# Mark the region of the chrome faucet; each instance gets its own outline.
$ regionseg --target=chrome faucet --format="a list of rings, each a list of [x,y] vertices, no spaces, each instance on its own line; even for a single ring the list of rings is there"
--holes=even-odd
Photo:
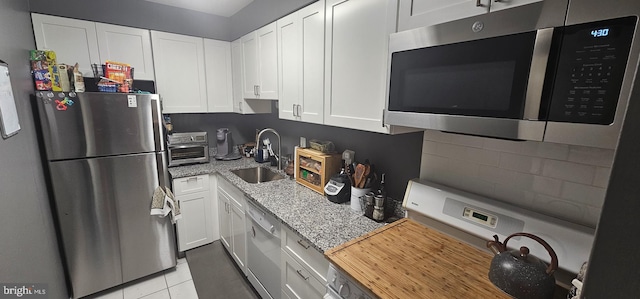
[[[277,136],[278,140],[278,152],[276,158],[278,162],[277,170],[282,170],[281,159],[281,139],[280,135],[275,129],[269,128],[265,128],[259,132],[256,138],[256,151],[260,146],[260,138],[263,133],[267,132],[271,132],[275,134]]]

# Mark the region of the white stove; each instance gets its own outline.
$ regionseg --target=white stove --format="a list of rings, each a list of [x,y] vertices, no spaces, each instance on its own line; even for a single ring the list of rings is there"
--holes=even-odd
[[[437,230],[483,250],[488,251],[486,244],[496,234],[502,242],[512,233],[523,232],[533,234],[545,240],[554,250],[558,256],[559,270],[555,272],[558,284],[566,288],[570,287],[570,282],[584,262],[588,260],[594,237],[594,229],[557,219],[517,207],[495,200],[430,182],[416,179],[409,181],[402,204],[407,210],[407,217],[412,219],[425,226]],[[327,277],[328,282],[326,299],[344,299],[348,298],[361,299],[376,298],[371,293],[331,264]],[[519,237],[509,239],[509,247],[516,248],[527,246],[532,254],[548,263],[550,262],[549,253],[535,240]]]

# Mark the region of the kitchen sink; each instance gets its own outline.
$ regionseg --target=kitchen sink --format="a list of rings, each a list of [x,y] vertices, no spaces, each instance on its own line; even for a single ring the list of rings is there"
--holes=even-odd
[[[253,168],[248,168],[232,170],[230,171],[245,181],[252,184],[273,181],[283,179],[285,178],[285,176],[269,169],[264,167],[251,167]]]

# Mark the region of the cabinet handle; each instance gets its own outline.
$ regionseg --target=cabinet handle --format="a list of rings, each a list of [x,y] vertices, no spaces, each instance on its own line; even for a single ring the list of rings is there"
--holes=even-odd
[[[298,105],[294,104],[293,103],[293,107],[292,109],[294,118],[295,117],[297,116],[296,111],[297,110],[296,107]]]
[[[301,115],[301,111],[300,113],[301,107],[301,105],[297,105],[297,110],[296,108],[298,116],[300,117]]]
[[[301,239],[296,242],[303,247],[305,248],[303,249],[309,249],[310,245],[304,243],[303,240],[301,240]]]
[[[255,95],[259,96],[260,94],[260,85],[255,86],[257,87],[257,94]]]
[[[255,229],[252,225],[252,232],[254,239],[256,236],[256,234]]]
[[[483,5],[481,2],[481,0],[477,0],[476,2],[476,6],[478,7],[482,7]]]
[[[306,277],[303,275],[301,270],[296,270],[297,274],[305,280],[308,280],[309,278],[308,276]]]

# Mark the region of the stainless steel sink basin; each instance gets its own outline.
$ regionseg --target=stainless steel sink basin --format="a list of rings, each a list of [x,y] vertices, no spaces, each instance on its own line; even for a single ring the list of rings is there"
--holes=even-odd
[[[284,179],[285,177],[284,175],[277,173],[267,168],[263,167],[251,167],[253,168],[248,168],[233,170],[230,171],[235,174],[239,177],[245,181],[249,183],[260,183]]]

